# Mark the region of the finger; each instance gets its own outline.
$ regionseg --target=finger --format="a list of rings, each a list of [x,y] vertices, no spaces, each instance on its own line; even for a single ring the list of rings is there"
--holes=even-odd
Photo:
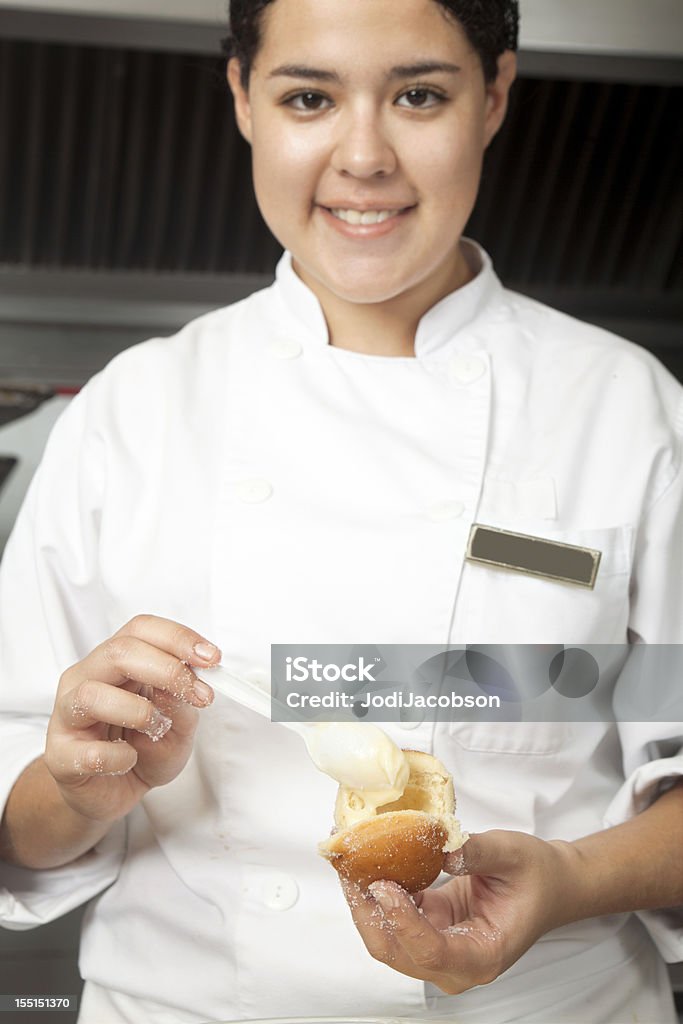
[[[86,729],[96,723],[132,729],[145,734],[155,741],[160,740],[169,730],[174,722],[150,700],[140,695],[94,680],[88,680],[58,699],[56,709],[61,725],[70,730]]]
[[[174,655],[179,659],[190,664],[202,665],[217,664],[221,657],[221,651],[217,646],[197,632],[182,624],[162,617],[150,615],[138,615],[125,624],[114,636],[132,636]]]
[[[96,776],[126,775],[135,765],[138,758],[137,751],[124,740],[108,741],[94,741],[70,742],[62,752],[57,744],[47,766],[58,783],[62,785],[79,785],[89,778]]]
[[[213,700],[213,691],[196,677],[191,668],[175,655],[131,635],[121,634],[109,639],[97,647],[82,661],[65,672],[63,690],[73,689],[69,684],[74,676],[90,678],[116,687],[129,680],[162,690],[197,707],[205,707]]]
[[[523,844],[528,838],[523,833],[503,830],[491,830],[483,833],[472,834],[460,849],[446,855],[443,865],[443,870],[452,875],[486,875],[492,877],[504,877],[520,862],[520,840]]]
[[[375,899],[368,891],[345,879],[340,878],[342,889],[350,909],[354,923],[370,955],[382,962],[394,965],[396,957],[396,945],[381,908]]]
[[[453,901],[439,888],[424,890],[414,895],[413,899],[419,911],[423,912],[438,931],[442,931],[455,923]],[[465,916],[464,910],[457,920]]]
[[[168,692],[150,687],[142,687],[140,693],[154,704],[163,715],[172,721],[173,733],[168,735],[183,739],[194,734],[197,726],[197,709],[189,704],[172,696]]]
[[[442,971],[448,964],[450,960],[447,941],[443,933],[436,930],[426,917],[415,905],[407,892],[396,883],[383,881],[373,883],[369,886],[369,890],[379,904],[394,937],[415,966],[421,970],[437,972]]]

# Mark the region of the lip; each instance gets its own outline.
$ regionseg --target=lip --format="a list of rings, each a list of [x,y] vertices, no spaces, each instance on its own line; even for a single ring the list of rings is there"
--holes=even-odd
[[[348,202],[343,200],[316,204],[325,209],[330,210],[334,209],[353,210],[360,212],[399,211],[410,209],[414,204],[408,203],[372,201],[364,202]]]
[[[395,215],[380,223],[368,225],[353,225],[341,220],[335,216],[327,206],[318,205],[317,208],[327,223],[340,234],[348,238],[364,239],[377,238],[390,234],[404,224],[407,218],[414,210],[415,206],[403,207],[394,207],[383,205],[346,206],[342,205],[332,207],[336,209],[356,209],[360,212],[386,210],[396,211]]]

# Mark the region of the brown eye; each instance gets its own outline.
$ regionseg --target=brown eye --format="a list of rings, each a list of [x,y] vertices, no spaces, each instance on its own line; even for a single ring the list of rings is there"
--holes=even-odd
[[[316,112],[322,109],[327,100],[322,94],[316,92],[309,91],[299,93],[289,97],[285,102],[295,110]]]
[[[418,109],[431,108],[444,101],[445,97],[432,89],[420,87],[408,90],[399,97],[399,101],[408,101],[398,104],[411,109]]]
[[[420,106],[424,105],[428,98],[428,91],[421,89],[412,89],[406,95],[410,98],[411,105]]]

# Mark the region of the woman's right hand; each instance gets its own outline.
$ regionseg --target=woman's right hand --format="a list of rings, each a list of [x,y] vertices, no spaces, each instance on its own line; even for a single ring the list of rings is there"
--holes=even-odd
[[[137,616],[62,675],[48,729],[44,761],[67,805],[88,819],[105,823],[123,818],[151,788],[169,783],[181,772],[190,755],[200,709],[212,704],[213,690],[195,676],[189,665],[208,667],[218,664],[222,652],[190,628],[158,616]]]

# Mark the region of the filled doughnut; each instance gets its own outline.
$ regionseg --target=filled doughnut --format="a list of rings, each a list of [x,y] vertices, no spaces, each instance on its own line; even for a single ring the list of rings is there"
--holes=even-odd
[[[402,796],[392,802],[378,805],[374,802],[372,793],[339,786],[334,815],[336,830],[330,838],[319,845],[319,851],[332,865],[342,878],[364,887],[377,880],[393,880],[412,894],[426,888],[439,876],[445,854],[460,848],[467,838],[454,815],[455,799],[452,778],[440,761],[431,755],[407,749],[404,753],[409,769],[409,777]]]

